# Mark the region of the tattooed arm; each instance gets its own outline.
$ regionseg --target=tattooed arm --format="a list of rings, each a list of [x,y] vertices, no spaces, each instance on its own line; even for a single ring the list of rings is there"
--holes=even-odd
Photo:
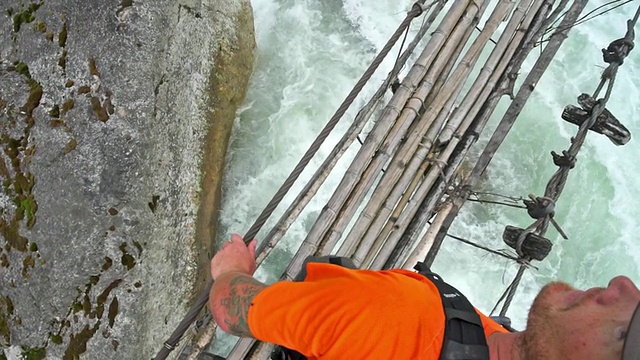
[[[246,244],[239,234],[232,234],[230,240],[225,243],[212,259],[210,265],[212,278],[214,282],[210,292],[209,303],[214,319],[221,329],[233,335],[244,337],[253,337],[248,326],[248,312],[254,297],[266,286],[251,276],[256,268],[255,258],[256,240]]]
[[[248,322],[248,312],[254,297],[263,289],[268,287],[251,276],[241,272],[227,272],[217,278],[211,290],[210,297],[210,304],[213,316],[216,322],[222,330],[233,335],[243,337],[253,337],[249,329]]]

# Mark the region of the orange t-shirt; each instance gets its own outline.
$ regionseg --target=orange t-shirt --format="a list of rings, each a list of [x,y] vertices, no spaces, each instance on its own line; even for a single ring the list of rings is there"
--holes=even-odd
[[[307,275],[304,282],[278,282],[261,291],[254,299],[248,315],[248,324],[251,332],[257,339],[281,345],[298,351],[311,359],[439,359],[443,340],[445,317],[437,288],[430,280],[415,272],[404,270],[373,271],[367,270],[352,270],[340,266],[322,263],[310,263],[307,267]],[[495,332],[507,332],[503,327],[480,313],[486,337]]]

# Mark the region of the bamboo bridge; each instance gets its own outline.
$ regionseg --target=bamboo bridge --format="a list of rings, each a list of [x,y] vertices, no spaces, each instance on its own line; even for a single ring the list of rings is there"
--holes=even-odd
[[[572,27],[585,18],[579,18],[588,1],[514,0],[461,0],[452,2],[419,0],[415,3],[398,29],[346,99],[244,238],[254,237],[383,59],[414,19],[421,19],[421,26],[410,43],[404,44],[394,67],[382,85],[355,117],[349,129],[257,249],[257,264],[266,258],[333,169],[339,159],[369,124],[370,128],[357,154],[281,278],[292,281],[307,256],[332,254],[349,257],[362,269],[412,268],[419,260],[431,265],[452,223],[465,201],[476,196],[474,189],[492,157],[513,125],[535,87]],[[518,273],[504,294],[501,315],[505,314],[523,273],[534,260],[541,261],[551,251],[551,242],[543,236],[551,223],[563,237],[561,226],[554,221],[554,207],[587,133],[591,130],[607,136],[618,146],[630,140],[629,131],[605,108],[618,68],[633,47],[634,28],[638,15],[627,22],[627,32],[603,50],[603,58],[608,64],[594,93],[579,95],[578,106],[567,105],[561,117],[580,127],[567,150],[560,155],[552,152],[554,164],[558,167],[543,194],[521,201],[534,222],[526,227],[507,226],[501,238],[514,250],[513,254],[498,253],[520,264]],[[197,359],[215,333],[215,324],[202,308],[207,301],[208,288],[155,359],[163,359],[175,348],[183,333],[198,316],[205,320],[192,344],[183,344],[181,359]],[[500,99],[511,101],[490,140],[469,171],[461,171],[461,166],[493,114]],[[273,345],[249,339],[240,339],[227,359],[268,359]],[[542,48],[525,79],[518,81],[518,75],[524,62],[536,46]],[[425,44],[406,76],[399,80],[399,73],[419,44]],[[383,98],[390,93],[392,98],[384,105]],[[598,96],[606,84],[605,96]],[[486,60],[480,62],[481,54],[487,54]]]

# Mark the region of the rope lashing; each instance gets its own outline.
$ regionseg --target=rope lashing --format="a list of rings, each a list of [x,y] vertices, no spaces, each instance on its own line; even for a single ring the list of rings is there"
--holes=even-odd
[[[616,63],[621,66],[624,62],[624,58],[627,57],[629,52],[634,48],[634,41],[626,38],[620,38],[610,43],[606,49],[602,49],[603,61],[609,64]]]
[[[535,229],[542,223],[542,219],[538,219],[532,224],[521,232],[517,239],[515,249],[520,259],[525,259],[529,257],[523,252],[522,247],[525,240],[528,234],[533,233],[534,233]]]
[[[565,240],[569,240],[566,234],[561,228],[559,224],[554,220],[555,212],[555,202],[552,198],[546,197],[537,197],[531,194],[529,196],[530,200],[524,199],[523,201],[527,209],[528,214],[534,219],[540,219],[541,223],[537,223],[536,228],[540,229],[543,222],[549,221],[556,229]],[[542,231],[537,231],[542,235]]]
[[[544,197],[537,197],[530,193],[529,196],[530,200],[526,199],[523,199],[523,203],[524,203],[527,209],[527,213],[534,219],[540,219],[545,218],[548,216],[552,217],[555,213],[555,203],[552,198]]]
[[[556,166],[561,167],[566,167],[570,169],[574,168],[577,160],[576,157],[568,153],[568,151],[564,150],[563,150],[561,155],[557,154],[555,151],[551,151],[552,159],[553,157],[553,162]]]

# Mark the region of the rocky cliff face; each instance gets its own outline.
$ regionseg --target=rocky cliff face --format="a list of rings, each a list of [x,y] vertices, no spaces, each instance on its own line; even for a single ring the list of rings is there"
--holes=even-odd
[[[0,220],[0,358],[55,359],[150,359],[182,318],[206,272],[207,255],[212,238],[221,168],[236,107],[242,100],[253,63],[253,25],[249,0],[113,0],[97,1],[71,0],[4,0],[0,2]]]

